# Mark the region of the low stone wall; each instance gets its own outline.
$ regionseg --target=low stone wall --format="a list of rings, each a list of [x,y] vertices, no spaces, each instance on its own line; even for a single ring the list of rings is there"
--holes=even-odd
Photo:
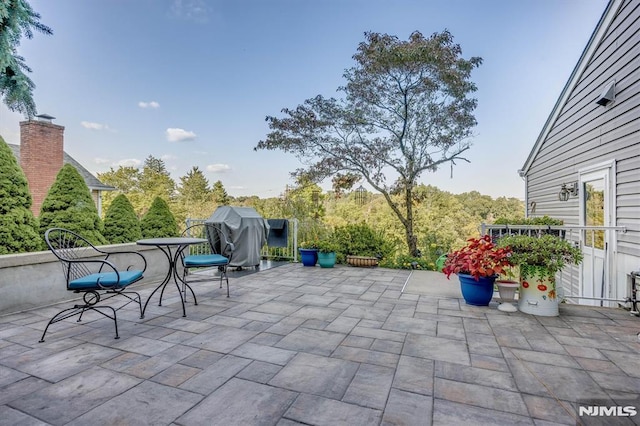
[[[66,284],[60,261],[49,251],[0,256],[0,315],[24,311],[68,300],[78,299],[78,295],[66,290]],[[168,263],[164,254],[158,248],[138,246],[134,243],[124,244],[103,246],[99,248],[107,252],[128,251],[137,251],[143,254],[147,262],[147,268],[144,275],[144,279],[131,288],[164,278],[168,268]],[[115,255],[109,259],[119,267],[125,267],[129,264],[124,256]]]

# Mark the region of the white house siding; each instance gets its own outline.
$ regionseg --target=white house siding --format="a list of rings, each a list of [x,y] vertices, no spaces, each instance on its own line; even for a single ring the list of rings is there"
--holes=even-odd
[[[640,257],[640,1],[629,1],[611,2],[618,5],[610,25],[600,40],[591,40],[596,43],[592,56],[582,59],[587,61],[585,68],[572,87],[568,87],[567,98],[563,105],[558,105],[559,112],[554,122],[548,124],[546,137],[537,143],[537,153],[529,160],[524,169],[527,179],[527,209],[530,216],[547,215],[564,220],[566,225],[579,224],[579,201],[577,197],[564,202],[558,200],[558,193],[562,184],[577,181],[579,169],[594,164],[610,161],[615,162],[615,225],[627,227],[627,233],[618,234],[617,247],[618,254],[632,256],[631,264]],[[616,93],[614,102],[605,107],[595,103],[608,82],[616,80]]]

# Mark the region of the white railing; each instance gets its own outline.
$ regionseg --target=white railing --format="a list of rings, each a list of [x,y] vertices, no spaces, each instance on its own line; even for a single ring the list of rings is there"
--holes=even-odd
[[[615,302],[628,303],[635,300],[635,292],[629,287],[623,296],[611,298],[604,292],[618,281],[616,267],[617,263],[615,246],[616,241],[614,233],[626,233],[626,227],[616,226],[597,226],[511,225],[493,225],[481,224],[481,235],[490,235],[495,239],[508,235],[522,235],[539,236],[547,234],[553,234],[573,243],[577,247],[582,249],[584,259],[581,265],[567,265],[556,277],[558,296],[561,300],[573,303],[594,304],[605,306],[604,302]]]
[[[288,243],[286,247],[272,247],[265,245],[262,247],[260,255],[263,259],[276,260],[289,260],[297,263],[298,243],[297,239],[298,229],[298,220],[294,218],[292,219],[287,219],[289,223],[288,232]],[[202,219],[186,218],[186,227],[197,224],[204,223],[206,219]]]

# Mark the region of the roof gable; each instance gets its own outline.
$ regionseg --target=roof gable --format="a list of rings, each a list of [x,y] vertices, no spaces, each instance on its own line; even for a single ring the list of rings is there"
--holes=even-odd
[[[519,172],[520,176],[525,176],[554,125],[574,89],[582,78],[598,47],[604,38],[615,17],[623,5],[624,0],[610,0],[602,16],[590,38],[580,58],[555,104],[522,168]]]

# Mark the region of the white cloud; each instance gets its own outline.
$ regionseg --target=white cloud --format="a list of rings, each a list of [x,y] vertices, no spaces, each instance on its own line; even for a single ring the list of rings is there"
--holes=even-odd
[[[230,166],[226,164],[212,164],[206,166],[206,170],[210,172],[219,173],[223,173],[231,170]]]
[[[137,159],[123,159],[114,164],[116,165],[115,166],[129,167],[133,167],[138,168],[142,163],[142,161]]]
[[[165,154],[160,157],[163,161],[172,160],[178,159],[177,158],[177,157],[173,155],[169,154]]]
[[[109,125],[99,123],[83,121],[82,120],[81,125],[85,128],[93,130],[110,130],[108,126]]]
[[[138,104],[139,108],[149,108],[156,109],[160,107],[159,103],[155,101],[146,102],[142,101],[138,102]]]
[[[97,164],[105,164],[109,163],[109,160],[107,159],[97,157],[95,158],[94,159],[94,163]]]
[[[179,19],[190,20],[197,22],[207,22],[210,10],[205,0],[174,0],[170,8],[170,16],[172,16]]]
[[[178,128],[168,128],[166,131],[167,140],[171,142],[187,141],[196,139],[196,134],[193,132]]]

